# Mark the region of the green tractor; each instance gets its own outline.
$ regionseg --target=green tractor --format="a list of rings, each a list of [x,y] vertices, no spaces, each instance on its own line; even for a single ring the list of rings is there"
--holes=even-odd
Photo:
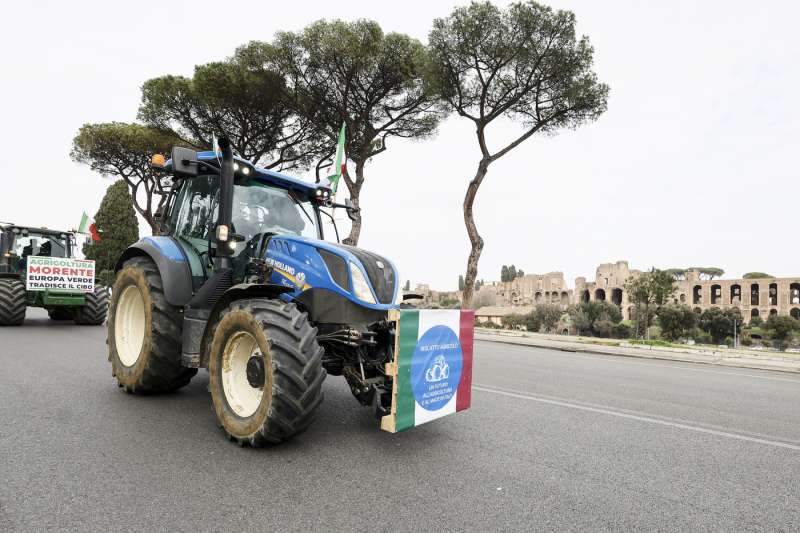
[[[27,307],[37,307],[46,309],[51,320],[58,321],[71,320],[80,325],[102,325],[106,319],[109,298],[107,288],[95,283],[93,262],[75,259],[76,241],[74,232],[20,226],[11,224],[0,225],[0,326],[14,326],[23,324]]]

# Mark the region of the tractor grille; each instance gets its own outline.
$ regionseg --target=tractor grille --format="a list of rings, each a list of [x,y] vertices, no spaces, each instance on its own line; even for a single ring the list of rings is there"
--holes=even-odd
[[[318,251],[326,265],[335,283],[347,291],[351,291],[348,281],[348,273],[345,260],[341,257],[325,250],[319,249]]]
[[[393,302],[394,291],[396,282],[395,277],[395,273],[391,263],[386,259],[374,253],[358,248],[347,246],[345,248],[352,253],[360,260],[366,271],[370,282],[380,303],[389,304]],[[383,269],[378,266],[379,261],[383,265]]]

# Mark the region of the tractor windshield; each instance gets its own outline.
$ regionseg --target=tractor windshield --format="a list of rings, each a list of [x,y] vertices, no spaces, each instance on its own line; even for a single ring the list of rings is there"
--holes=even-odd
[[[253,180],[248,185],[235,185],[232,214],[232,231],[248,241],[257,234],[264,233],[288,234],[316,238],[320,238],[317,212],[314,205],[305,197],[287,190]],[[212,237],[217,216],[217,204],[218,176],[201,176],[187,181],[181,192],[178,202],[179,210],[175,224],[176,232],[185,239],[191,242],[195,248],[201,251],[207,247],[207,243]],[[243,243],[238,243],[237,252],[244,248]]]
[[[68,240],[66,235],[45,234],[27,233],[17,235],[13,242],[12,254],[21,257],[33,256],[50,257],[58,257],[62,258],[69,257],[69,253]]]
[[[248,186],[237,185],[234,190],[234,198],[232,216],[234,230],[248,240],[257,234],[268,232],[279,234],[288,234],[314,238],[319,238],[317,215],[313,205],[305,198],[286,190],[258,182],[252,182]]]

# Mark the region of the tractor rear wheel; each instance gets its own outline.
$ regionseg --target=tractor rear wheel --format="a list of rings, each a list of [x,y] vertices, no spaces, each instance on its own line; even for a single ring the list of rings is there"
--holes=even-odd
[[[308,316],[293,305],[279,300],[259,299],[248,299],[232,302],[222,313],[213,337],[209,363],[210,381],[209,386],[216,415],[221,426],[231,440],[255,447],[279,443],[306,429],[311,422],[322,400],[322,383],[326,375],[322,365],[323,350],[316,340],[317,330],[308,322]]]
[[[198,370],[181,366],[181,347],[182,317],[180,308],[168,304],[164,296],[162,279],[154,262],[148,257],[135,257],[125,262],[114,283],[108,321],[108,338],[109,360],[112,365],[112,373],[120,386],[130,393],[156,393],[172,391],[187,385]]]
[[[57,307],[48,310],[48,315],[51,320],[56,321],[62,321],[73,320],[74,316],[72,311],[68,308],[62,307]]]
[[[10,326],[21,325],[24,321],[26,310],[26,293],[24,284],[21,280],[13,279],[0,279],[0,326]]]
[[[93,293],[85,293],[85,302],[84,306],[77,308],[74,313],[74,320],[77,325],[102,325],[105,321],[107,316],[109,299],[107,287],[96,285]]]

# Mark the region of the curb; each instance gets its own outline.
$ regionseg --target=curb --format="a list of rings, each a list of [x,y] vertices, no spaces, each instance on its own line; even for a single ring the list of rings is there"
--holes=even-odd
[[[542,342],[530,337],[506,338],[496,335],[481,333],[475,333],[475,340],[505,344],[551,349],[565,352],[607,355],[636,358],[663,360],[703,364],[736,368],[742,368],[796,374],[800,374],[800,361],[796,364],[778,361],[773,362],[777,364],[770,364],[770,360],[760,361],[752,359],[736,358],[740,360],[725,359],[721,357],[712,359],[701,356],[688,357],[669,352],[660,352],[650,349],[645,353],[633,353],[626,350],[638,350],[638,348],[625,348],[621,349],[617,347],[592,345],[582,346],[559,346],[554,343],[559,341]]]

